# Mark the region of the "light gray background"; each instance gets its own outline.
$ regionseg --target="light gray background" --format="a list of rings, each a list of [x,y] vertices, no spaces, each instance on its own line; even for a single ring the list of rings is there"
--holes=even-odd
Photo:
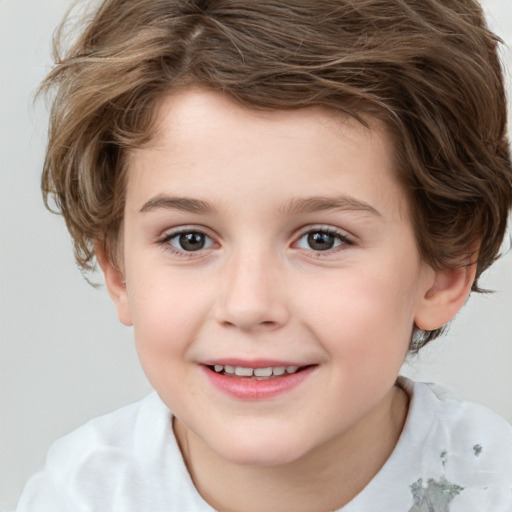
[[[105,289],[95,290],[84,281],[73,262],[71,244],[61,219],[44,211],[39,191],[39,176],[42,163],[46,121],[45,104],[31,105],[33,90],[50,68],[49,45],[52,31],[69,5],[69,0],[0,0],[0,348],[0,511],[12,510],[25,480],[43,464],[46,451],[55,439],[93,417],[144,396],[150,389],[138,365],[130,329],[120,326]],[[491,296],[471,298],[453,325],[449,335],[441,339],[403,369],[405,373],[418,379],[433,380],[456,388],[462,396],[489,405],[512,421],[512,256],[509,252],[486,276],[484,284],[498,291]],[[512,47],[512,0],[486,0],[484,4],[493,27]],[[509,91],[512,65],[511,51],[508,47],[503,53],[508,65]]]

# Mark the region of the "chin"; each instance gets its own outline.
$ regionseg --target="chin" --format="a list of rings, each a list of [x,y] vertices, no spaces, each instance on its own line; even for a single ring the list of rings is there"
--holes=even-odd
[[[222,443],[217,446],[210,445],[213,450],[222,458],[234,464],[248,466],[276,466],[291,463],[301,458],[306,452],[304,445],[290,439],[266,436],[262,437],[255,439],[241,439],[231,438],[227,444]]]

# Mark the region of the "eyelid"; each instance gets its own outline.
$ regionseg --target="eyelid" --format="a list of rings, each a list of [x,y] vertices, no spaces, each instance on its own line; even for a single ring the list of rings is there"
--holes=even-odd
[[[170,228],[166,230],[157,238],[155,243],[160,246],[165,250],[175,255],[182,257],[198,257],[213,248],[220,245],[217,241],[217,237],[211,233],[211,230],[203,226],[197,225],[182,225],[174,228]],[[312,249],[296,248],[313,254],[317,257],[327,256],[352,246],[356,244],[356,238],[345,230],[331,225],[319,224],[310,224],[301,228],[293,238],[292,247],[296,245],[300,239],[309,233],[316,232],[325,232],[335,236],[342,242],[333,248],[322,251],[316,251]],[[184,233],[200,233],[212,241],[212,246],[192,251],[180,250],[169,243],[170,240]]]
[[[349,233],[347,230],[327,224],[309,224],[297,230],[296,240],[307,234],[313,232],[325,232],[337,235],[348,240],[355,242],[355,236]]]
[[[341,242],[341,244],[331,249],[328,249],[324,251],[316,251],[312,249],[308,249],[298,248],[313,253],[317,256],[320,257],[324,255],[326,256],[335,252],[346,249],[348,247],[355,245],[356,241],[354,236],[349,233],[345,230],[329,225],[317,224],[319,225],[309,225],[304,227],[299,230],[298,234],[294,237],[294,241],[292,245],[296,245],[306,234],[317,232],[324,232],[336,236]]]
[[[160,246],[165,250],[170,252],[175,255],[182,257],[190,257],[204,255],[204,253],[210,249],[215,245],[218,245],[214,237],[209,230],[201,226],[195,225],[186,225],[165,230],[162,235],[156,239],[156,244]],[[203,235],[213,241],[212,246],[199,249],[196,251],[189,251],[181,250],[173,246],[169,243],[172,239],[182,234],[186,234],[187,233],[198,233]]]
[[[201,233],[211,238],[215,238],[215,235],[210,228],[207,227],[200,224],[180,224],[175,226],[166,228],[161,230],[161,234],[157,235],[157,241],[183,233],[196,232]]]

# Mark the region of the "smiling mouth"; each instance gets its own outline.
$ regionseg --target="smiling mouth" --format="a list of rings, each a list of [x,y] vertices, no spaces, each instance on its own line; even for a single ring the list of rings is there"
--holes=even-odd
[[[207,366],[210,370],[218,374],[234,378],[253,380],[269,380],[298,373],[310,366],[305,366],[301,367],[297,366],[283,366],[259,368],[255,368],[236,366],[215,364]]]

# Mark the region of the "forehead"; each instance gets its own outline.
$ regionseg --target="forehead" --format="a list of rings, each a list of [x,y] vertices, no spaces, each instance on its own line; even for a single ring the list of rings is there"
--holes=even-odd
[[[145,146],[131,152],[128,159],[128,199],[138,196],[162,193],[189,194],[192,185],[196,194],[210,200],[219,190],[220,182],[234,190],[239,185],[238,196],[243,188],[250,193],[265,190],[271,195],[277,184],[287,183],[286,191],[291,195],[304,196],[306,183],[311,195],[323,196],[327,193],[344,192],[344,182],[352,192],[360,192],[364,197],[371,189],[378,202],[403,214],[405,205],[405,195],[394,178],[395,170],[393,143],[383,123],[375,118],[366,118],[367,126],[350,116],[333,109],[314,107],[292,110],[275,110],[267,111],[244,108],[225,95],[203,89],[191,89],[175,92],[163,98],[157,106],[153,136]],[[389,195],[382,186],[383,182],[393,187]],[[222,194],[222,201],[226,201],[226,194]]]
[[[180,89],[162,97],[156,106],[152,138],[145,147],[161,148],[185,142],[195,144],[216,143],[213,129],[230,130],[230,142],[234,145],[239,141],[245,140],[250,131],[252,135],[271,133],[282,140],[297,140],[306,139],[311,143],[320,132],[330,132],[334,137],[325,138],[326,144],[338,138],[343,138],[345,143],[358,142],[362,137],[373,144],[387,144],[388,134],[383,122],[367,115],[361,115],[362,122],[343,112],[328,107],[316,106],[285,110],[248,108],[239,104],[226,94],[196,87]],[[256,148],[260,139],[253,139],[252,144]]]

